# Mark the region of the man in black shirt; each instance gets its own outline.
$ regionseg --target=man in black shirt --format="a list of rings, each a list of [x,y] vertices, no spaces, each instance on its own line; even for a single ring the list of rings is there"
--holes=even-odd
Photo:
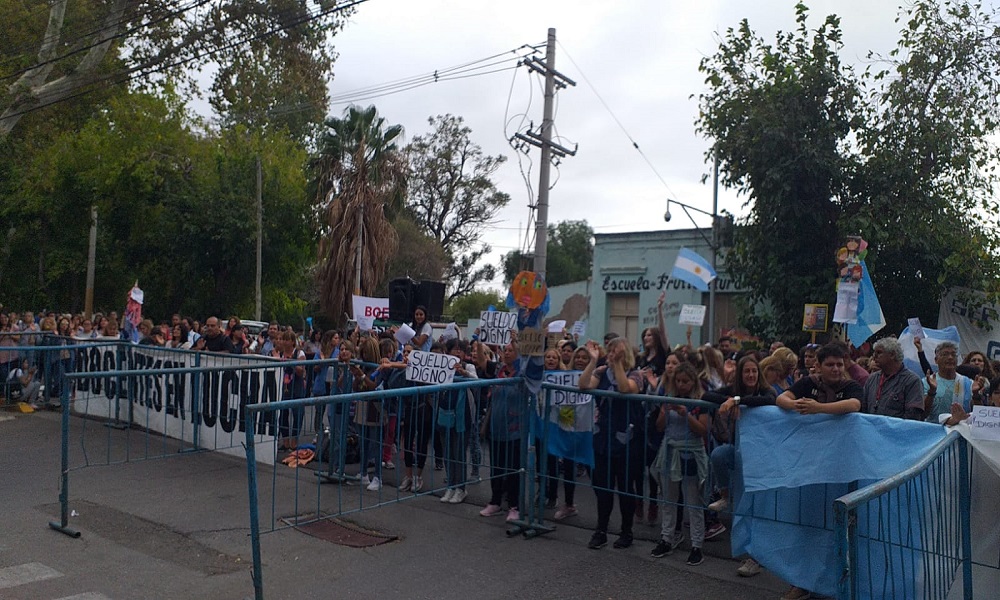
[[[865,397],[862,387],[847,376],[845,366],[846,348],[840,344],[832,343],[824,346],[817,352],[818,375],[811,375],[802,378],[777,398],[776,404],[783,409],[795,411],[801,414],[844,414],[861,411],[861,398]]]
[[[234,353],[234,348],[232,343],[228,336],[224,335],[220,327],[218,318],[213,316],[208,318],[203,326],[202,335],[196,343],[193,349],[213,352],[230,353]]]

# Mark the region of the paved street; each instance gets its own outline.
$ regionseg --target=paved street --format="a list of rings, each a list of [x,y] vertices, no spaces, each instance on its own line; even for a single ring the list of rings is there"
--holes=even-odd
[[[49,529],[46,522],[58,516],[58,466],[59,422],[57,413],[19,414],[0,412],[0,501],[5,508],[0,539],[0,597],[13,600],[238,599],[253,597],[245,467],[240,460],[213,454],[174,455],[167,458],[73,470],[70,477],[71,525],[83,533],[75,540]],[[536,539],[506,538],[502,518],[485,519],[477,515],[487,483],[472,487],[471,502],[460,506],[443,505],[434,497],[423,497],[350,515],[348,519],[364,527],[400,536],[400,541],[363,549],[346,548],[288,529],[263,535],[263,574],[266,598],[604,598],[777,598],[784,586],[770,574],[744,580],[734,574],[739,562],[723,557],[728,552],[728,540],[706,542],[706,562],[697,568],[684,565],[688,546],[659,561],[648,556],[653,543],[639,539],[631,550],[586,550],[589,518]],[[289,504],[295,496],[295,471],[279,465],[276,483],[277,515],[304,512],[317,503],[317,493],[306,470],[298,480],[299,508]],[[122,433],[88,422],[85,445],[91,464],[123,455]],[[323,485],[319,504],[329,510],[363,496],[355,485],[339,497],[337,485]],[[270,528],[271,468],[261,468],[262,528]],[[74,419],[71,447],[71,465],[83,465],[79,420]],[[580,490],[581,512],[592,514],[592,492]],[[637,525],[637,536],[652,540],[659,528]],[[132,455],[147,442],[143,436],[131,431]]]

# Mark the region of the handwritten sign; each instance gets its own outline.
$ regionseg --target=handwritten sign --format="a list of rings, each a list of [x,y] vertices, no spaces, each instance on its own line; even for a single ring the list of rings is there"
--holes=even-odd
[[[587,404],[593,401],[593,395],[583,392],[573,392],[558,390],[551,390],[551,407],[564,406],[575,406]],[[544,381],[550,384],[577,388],[582,371],[545,371],[544,376]]]
[[[572,327],[571,332],[577,339],[581,339],[585,338],[587,323],[585,320],[578,320],[574,322]]]
[[[914,339],[922,339],[926,338],[920,319],[915,317],[915,318],[907,318],[910,333],[911,333]]]
[[[706,305],[693,305],[683,304],[679,318],[679,323],[683,325],[699,326],[703,325],[707,309]]]
[[[545,335],[545,348],[548,349],[552,348],[559,349],[559,344],[564,338],[563,333],[554,333],[550,332]]]
[[[511,339],[511,330],[516,327],[517,317],[517,313],[496,311],[482,311],[480,319],[480,341],[487,344],[504,346],[510,343]]]
[[[546,334],[541,329],[533,328],[529,328],[519,332],[518,338],[518,347],[519,353],[523,356],[544,356]]]
[[[1000,407],[988,406],[974,406],[968,422],[972,439],[1000,441]]]
[[[455,370],[460,359],[449,355],[414,350],[410,353],[406,369],[406,380],[416,382],[428,384],[449,384],[454,382]]]
[[[828,331],[828,318],[829,308],[828,304],[805,304],[804,307],[802,331],[821,333]]]

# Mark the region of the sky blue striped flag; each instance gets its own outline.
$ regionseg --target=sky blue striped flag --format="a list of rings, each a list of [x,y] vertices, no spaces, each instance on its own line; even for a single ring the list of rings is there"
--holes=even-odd
[[[679,251],[674,267],[671,273],[671,278],[681,280],[702,291],[709,291],[709,284],[718,276],[707,260],[692,250],[682,247]]]

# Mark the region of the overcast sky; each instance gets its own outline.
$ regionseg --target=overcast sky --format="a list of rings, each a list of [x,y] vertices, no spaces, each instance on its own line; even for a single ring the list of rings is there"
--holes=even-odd
[[[598,233],[657,230],[692,226],[677,209],[669,225],[662,220],[667,198],[674,198],[706,210],[711,210],[711,185],[700,180],[710,169],[703,158],[708,142],[696,134],[697,95],[705,90],[698,68],[699,59],[716,51],[720,34],[746,17],[755,32],[772,42],[775,31],[795,28],[793,0],[668,2],[661,0],[588,1],[372,0],[363,4],[334,42],[339,53],[330,87],[332,96],[473,61],[527,44],[544,43],[549,26],[557,29],[556,68],[578,84],[559,92],[555,124],[563,145],[579,144],[578,156],[567,158],[552,175],[560,178],[550,193],[549,222],[585,218]],[[506,143],[527,110],[527,119],[539,126],[542,120],[541,78],[523,68],[445,82],[360,102],[375,105],[388,122],[404,125],[407,138],[428,132],[428,116],[449,113],[462,116],[473,131],[473,139],[491,154],[505,154],[509,159],[494,179],[513,200],[482,239],[492,245],[495,265],[508,250],[519,248],[529,216],[528,194],[514,150]],[[810,25],[816,27],[831,12],[841,16],[845,45],[842,59],[863,68],[868,50],[889,51],[898,39],[897,5],[887,0],[812,0]],[[583,78],[587,78],[667,183],[661,183]],[[538,191],[538,150],[520,161],[534,193]],[[732,192],[721,189],[720,208],[739,214],[741,201]],[[708,217],[698,217],[699,226],[709,226]],[[505,133],[505,113],[512,120]],[[331,108],[338,114],[346,105]]]

